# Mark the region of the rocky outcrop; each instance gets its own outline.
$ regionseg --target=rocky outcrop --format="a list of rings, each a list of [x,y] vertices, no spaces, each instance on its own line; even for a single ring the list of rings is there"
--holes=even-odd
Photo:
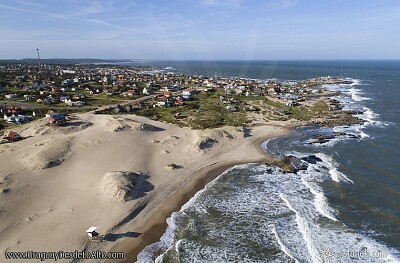
[[[322,159],[321,159],[315,155],[311,155],[303,157],[300,159],[308,163],[312,164],[316,164],[318,162],[322,162]]]
[[[340,137],[344,137],[354,139],[360,139],[360,137],[359,135],[351,134],[343,132],[335,132],[329,135],[321,135],[317,136],[312,140],[308,143],[311,144],[323,144],[328,142],[335,138]]]
[[[281,159],[272,163],[275,166],[281,169],[285,172],[290,173],[296,173],[300,170],[305,170],[308,168],[308,164],[300,159],[292,155],[287,155],[289,156],[285,156]]]

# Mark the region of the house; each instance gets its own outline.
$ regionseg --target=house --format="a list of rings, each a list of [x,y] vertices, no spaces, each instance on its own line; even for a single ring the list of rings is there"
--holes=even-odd
[[[65,102],[65,101],[70,99],[70,96],[68,95],[62,95],[61,97],[60,95],[60,100],[61,102]]]
[[[21,124],[26,123],[32,120],[31,119],[31,118],[27,116],[23,115],[17,115],[15,118],[15,123],[17,124]]]
[[[18,96],[18,94],[14,94],[16,93],[12,94],[7,94],[6,93],[5,98],[10,99],[19,97]]]
[[[168,87],[166,87],[163,89],[166,91],[171,92],[175,92],[179,90],[179,87],[176,85]]]
[[[7,121],[10,117],[14,116],[14,117],[16,116],[10,113],[5,112],[3,116],[4,121]]]
[[[157,100],[157,106],[164,107],[166,104],[166,98],[164,97],[158,97]]]
[[[4,139],[5,139],[9,142],[15,142],[21,140],[22,140],[22,138],[18,133],[14,131],[10,131],[7,136],[4,137]]]
[[[26,123],[32,120],[28,117],[23,115],[19,115],[11,114],[13,115],[7,114],[4,115],[4,119],[7,123],[16,124],[21,124]]]
[[[290,100],[288,101],[287,101],[286,105],[292,107],[294,106],[298,106],[299,105],[296,101]]]
[[[127,78],[125,76],[121,75],[119,75],[117,81],[119,85],[121,85],[125,83],[126,81],[127,83]]]
[[[54,110],[51,110],[47,111],[47,112],[45,116],[47,118],[52,117],[50,116],[55,115],[59,114],[53,111]]]
[[[171,97],[172,97],[172,92],[168,91],[164,91],[163,95],[168,98]]]
[[[74,100],[78,100],[83,99],[86,97],[81,93],[75,93],[72,98]]]
[[[81,101],[75,101],[67,100],[68,102],[67,101],[68,106],[73,106],[71,107],[77,106],[75,107],[80,107],[85,105],[85,102]]]
[[[135,90],[129,89],[131,90],[127,90],[126,93],[127,96],[131,96],[135,95]]]
[[[167,98],[167,97],[162,96],[157,98],[157,106],[164,107],[168,107],[172,106],[172,100],[171,98]]]
[[[154,94],[154,90],[150,87],[145,87],[144,89],[143,87],[142,93],[146,95],[149,95]]]
[[[39,110],[33,110],[32,112],[32,116],[35,117],[39,117],[43,116],[42,112]]]
[[[226,106],[226,109],[229,111],[237,111],[238,110],[236,106],[232,105],[228,105],[230,106]]]
[[[62,92],[70,92],[71,90],[72,89],[68,87],[64,87],[60,89]]]
[[[66,122],[65,117],[63,114],[59,114],[55,112],[52,112],[50,116],[48,117],[48,121],[50,124],[54,124],[58,125],[62,124]]]
[[[22,112],[22,108],[20,107],[11,106],[7,108],[7,113],[14,114],[21,114]]]
[[[26,94],[25,96],[24,94],[25,101],[30,102],[34,101],[35,97],[34,95],[30,95]]]
[[[176,102],[176,103],[180,104],[184,102],[185,98],[184,100],[183,96],[177,96],[175,100]]]
[[[183,90],[182,93],[183,96],[188,96],[192,95],[192,90],[186,89],[187,90]]]

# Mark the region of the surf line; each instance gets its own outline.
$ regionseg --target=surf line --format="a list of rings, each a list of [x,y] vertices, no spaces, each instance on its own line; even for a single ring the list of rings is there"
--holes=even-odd
[[[276,228],[274,224],[272,226],[272,231],[275,236],[280,247],[283,252],[292,259],[296,262],[299,262],[289,251],[285,245],[284,245],[279,236],[276,230]]]
[[[294,209],[290,202],[287,199],[284,194],[280,193],[279,196],[284,202],[289,209],[295,213],[296,218],[296,222],[298,226],[299,231],[302,235],[304,240],[306,243],[307,249],[311,258],[312,262],[316,263],[321,262],[319,255],[316,251],[311,241],[310,235],[309,234],[310,230],[306,221],[301,217],[296,209]]]

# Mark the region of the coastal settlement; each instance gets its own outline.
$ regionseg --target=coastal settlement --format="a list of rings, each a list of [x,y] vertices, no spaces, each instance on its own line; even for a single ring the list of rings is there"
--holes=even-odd
[[[228,78],[175,74],[165,69],[149,67],[131,67],[100,65],[42,65],[38,73],[37,65],[30,64],[2,63],[0,67],[0,108],[3,119],[0,123],[0,129],[12,128],[16,125],[26,123],[34,119],[43,118],[50,109],[59,114],[69,114],[94,110],[96,114],[134,114],[175,124],[181,127],[190,127],[196,129],[214,128],[227,125],[234,126],[248,126],[279,123],[289,127],[314,124],[326,126],[349,125],[360,122],[354,115],[360,112],[341,111],[342,105],[336,100],[331,98],[338,94],[324,88],[329,84],[351,84],[351,80],[330,76],[298,81],[259,80],[243,78]],[[50,123],[55,123],[54,119]]]
[[[334,77],[322,77],[300,81],[258,80],[252,79],[211,77],[175,74],[168,69],[145,67],[127,67],[111,65],[41,65],[40,70],[33,64],[7,62],[0,65],[1,116],[0,127],[4,139],[0,145],[0,205],[2,209],[0,216],[0,251],[7,251],[89,251],[124,252],[126,262],[133,262],[144,247],[159,240],[166,227],[166,218],[176,211],[198,191],[228,168],[238,164],[253,163],[273,163],[274,159],[261,150],[260,145],[263,141],[290,133],[289,127],[312,124],[331,126],[358,123],[357,112],[342,110],[343,105],[331,97],[339,94],[326,89],[326,84],[352,84],[351,80]],[[287,173],[305,169],[305,162],[318,162],[317,156],[305,156],[301,160],[289,155],[274,163]],[[330,138],[320,135],[314,143],[324,143]],[[93,236],[100,236],[99,242],[94,242]]]

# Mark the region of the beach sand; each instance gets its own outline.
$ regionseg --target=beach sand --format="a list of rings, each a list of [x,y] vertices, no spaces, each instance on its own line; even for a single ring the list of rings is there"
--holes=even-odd
[[[4,251],[70,251],[80,250],[121,251],[125,253],[125,262],[134,262],[138,253],[146,246],[159,240],[166,227],[165,220],[185,203],[197,192],[226,169],[236,164],[255,162],[270,162],[271,158],[260,149],[260,144],[266,139],[287,134],[291,131],[282,127],[266,125],[246,128],[228,127],[202,131],[183,128],[133,115],[119,116],[84,114],[75,115],[66,127],[54,127],[45,125],[45,121],[39,120],[20,126],[16,130],[27,139],[16,143],[0,145],[0,242],[0,262],[8,262],[4,258]],[[92,226],[97,226],[100,234],[105,235],[105,240],[100,243],[89,242],[85,230]],[[109,173],[118,175],[115,183]],[[127,179],[120,176],[135,174]],[[171,164],[175,164],[175,169],[170,168]],[[95,262],[101,260],[89,260]]]

